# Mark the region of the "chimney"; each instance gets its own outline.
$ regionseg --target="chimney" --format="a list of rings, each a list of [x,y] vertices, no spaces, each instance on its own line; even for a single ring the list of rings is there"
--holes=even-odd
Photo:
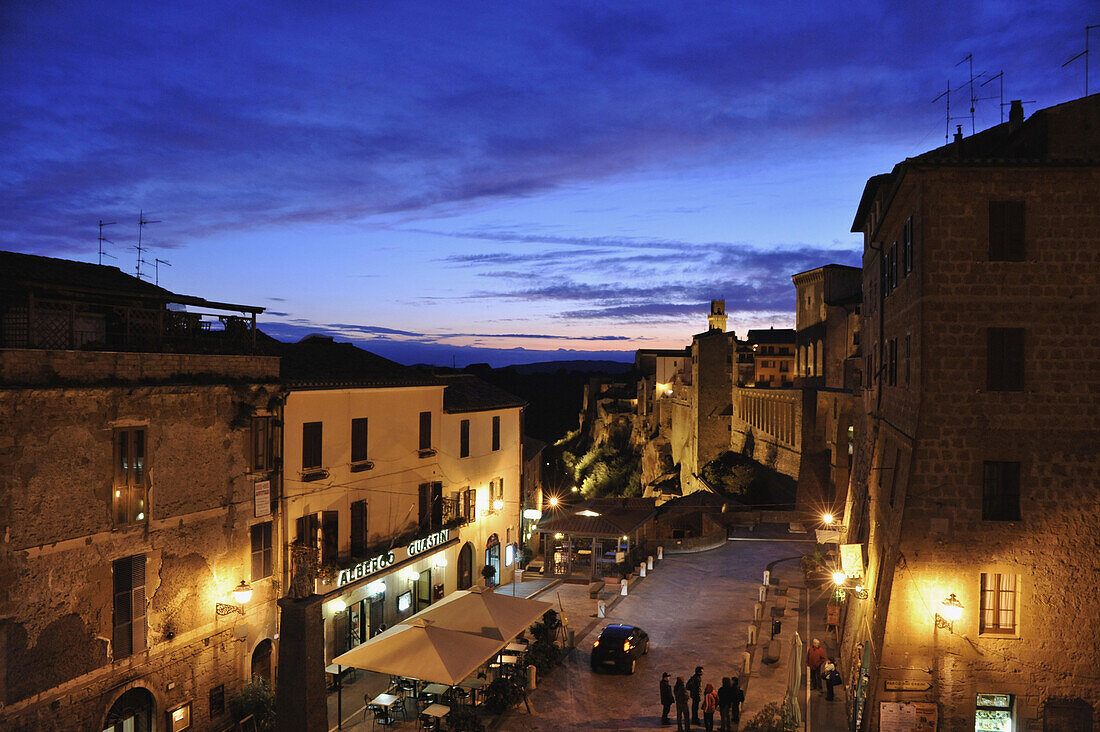
[[[1024,120],[1024,112],[1021,100],[1012,100],[1010,108],[1009,119],[1010,130],[1015,130]]]
[[[961,131],[961,124],[957,125],[957,129],[954,138],[954,143],[959,143],[963,139],[963,135]]]

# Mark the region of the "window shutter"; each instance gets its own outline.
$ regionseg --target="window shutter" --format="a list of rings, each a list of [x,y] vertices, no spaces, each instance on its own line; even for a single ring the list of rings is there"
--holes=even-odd
[[[431,484],[427,483],[419,484],[419,525],[423,527],[427,526],[431,510]]]
[[[367,535],[367,505],[365,501],[356,501],[351,503],[351,550],[353,555],[360,556],[365,552]]]
[[[419,450],[428,450],[432,448],[431,429],[431,411],[420,412],[419,429]]]
[[[361,462],[368,459],[368,418],[358,418],[352,420],[352,453],[351,458],[352,462]]]

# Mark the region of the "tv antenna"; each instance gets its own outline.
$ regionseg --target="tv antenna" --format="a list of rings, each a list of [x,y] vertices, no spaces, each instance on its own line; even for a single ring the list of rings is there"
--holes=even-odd
[[[163,222],[160,220],[145,220],[143,210],[139,211],[139,238],[136,246],[137,254],[136,275],[139,279],[142,277],[141,270],[142,263],[148,264],[143,259],[143,250],[142,235],[144,226],[150,224]]]
[[[1004,107],[1005,107],[1003,91],[1003,70],[982,82],[979,86],[983,87],[995,80],[1000,79],[999,92],[1000,123],[1004,123]],[[985,97],[980,99],[992,99],[995,97]]]
[[[1100,28],[1100,25],[1086,25],[1085,32],[1085,50],[1075,55],[1062,64],[1062,69],[1079,58],[1084,57],[1085,61],[1085,96],[1089,95],[1089,40],[1089,32],[1093,29]]]
[[[951,90],[950,85],[950,81],[948,81],[946,91],[937,96],[931,103],[935,103],[942,98],[946,98],[946,113],[945,136],[945,145],[950,139],[950,125],[951,121],[950,106],[950,96]]]
[[[975,105],[977,100],[975,95],[974,84],[975,79],[980,77],[984,72],[978,74],[976,78],[973,71],[973,58],[971,52],[967,56],[955,65],[956,68],[964,63],[969,63],[969,79],[967,83],[970,89],[970,106],[969,111],[972,130],[971,135],[975,134]]]
[[[98,264],[102,265],[102,260],[103,256],[107,256],[111,258],[115,258],[114,256],[103,251],[103,246],[104,242],[109,243],[114,243],[103,236],[103,228],[106,226],[115,225],[117,222],[105,222],[99,219],[98,224],[99,231],[98,238]]]
[[[155,271],[155,284],[159,286],[159,265],[164,264],[169,267],[172,266],[171,263],[166,260],[156,258],[154,259]]]

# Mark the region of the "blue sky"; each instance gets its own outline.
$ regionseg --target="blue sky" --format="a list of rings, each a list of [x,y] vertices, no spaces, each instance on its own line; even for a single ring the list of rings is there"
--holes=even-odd
[[[931,101],[949,84],[958,91],[968,79],[967,53],[983,80],[1003,70],[1004,100],[1024,99],[1027,113],[1083,94],[1083,64],[1060,65],[1084,47],[1085,24],[1100,22],[1090,2],[792,3],[788,2],[482,3],[59,3],[12,1],[0,6],[0,248],[96,262],[98,220],[112,221],[108,262],[134,272],[138,210],[159,222],[144,229],[151,257],[168,260],[159,282],[177,292],[267,307],[262,327],[286,340],[315,332],[330,333],[402,361],[507,363],[596,356],[629,360],[637,347],[679,347],[704,326],[709,299],[725,298],[733,330],[793,324],[793,273],[831,262],[858,264],[860,240],[848,231],[866,178],[945,141],[945,106]],[[977,130],[1001,121],[996,80],[978,90]],[[952,94],[952,113],[968,113],[968,90]]]

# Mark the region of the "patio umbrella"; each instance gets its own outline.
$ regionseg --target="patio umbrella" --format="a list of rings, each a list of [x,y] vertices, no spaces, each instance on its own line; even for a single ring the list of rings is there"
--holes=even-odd
[[[455,592],[413,616],[410,620],[423,618],[432,621],[435,627],[474,634],[500,641],[508,641],[525,630],[548,610],[553,607],[553,603],[499,594],[484,587],[476,587],[470,590]]]
[[[333,659],[334,664],[454,686],[465,679],[478,667],[497,653],[505,645],[501,641],[439,627],[428,620],[410,618],[410,624],[400,624],[370,639],[353,649]]]

